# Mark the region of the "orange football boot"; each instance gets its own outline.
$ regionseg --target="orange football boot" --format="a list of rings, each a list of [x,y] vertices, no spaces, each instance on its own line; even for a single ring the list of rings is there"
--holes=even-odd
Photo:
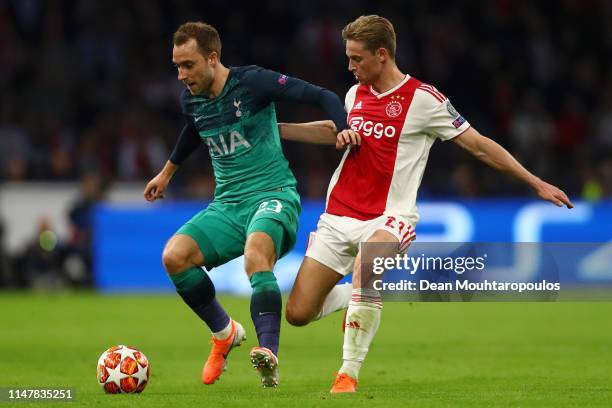
[[[232,320],[232,330],[227,339],[221,340],[212,337],[212,348],[208,358],[203,368],[201,378],[203,384],[213,384],[221,375],[226,368],[227,364],[227,357],[232,349],[233,348],[239,346],[246,338],[245,330],[239,323]]]
[[[330,393],[352,393],[356,392],[357,384],[357,380],[351,377],[345,373],[339,373],[336,378],[330,391]]]

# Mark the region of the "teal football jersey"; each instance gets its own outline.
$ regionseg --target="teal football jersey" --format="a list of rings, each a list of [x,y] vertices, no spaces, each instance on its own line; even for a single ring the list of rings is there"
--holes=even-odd
[[[331,92],[303,81],[255,66],[231,67],[226,83],[220,94],[213,99],[200,95],[193,95],[187,90],[181,95],[181,106],[187,121],[185,132],[194,133],[208,147],[216,180],[215,199],[225,201],[238,201],[248,194],[296,186],[296,180],[282,151],[275,110],[275,101],[287,100],[317,104],[327,111],[341,129],[345,126],[346,118],[341,102],[335,94],[330,98]]]

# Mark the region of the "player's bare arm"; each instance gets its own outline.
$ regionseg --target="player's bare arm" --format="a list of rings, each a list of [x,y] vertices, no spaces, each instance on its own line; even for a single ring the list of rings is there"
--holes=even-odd
[[[361,144],[361,137],[358,132],[351,129],[345,129],[338,133],[335,124],[329,119],[324,121],[319,121],[303,123],[278,123],[282,139],[315,144],[335,144],[337,149],[341,150],[348,146]]]
[[[549,201],[560,207],[564,205],[568,208],[573,208],[573,204],[561,189],[542,180],[525,169],[509,152],[496,142],[482,135],[475,128],[470,128],[463,133],[452,140],[475,157],[495,169],[501,171],[518,179],[531,186],[542,199]]]
[[[337,131],[334,122],[330,120],[324,120],[322,121],[318,121],[302,123],[279,123],[278,125],[280,133],[282,139],[287,140],[306,143],[332,145],[336,143],[336,137]]]
[[[144,192],[144,196],[147,201],[152,202],[158,199],[164,198],[164,193],[174,173],[175,173],[179,166],[175,164],[168,160],[163,168],[146,186]]]

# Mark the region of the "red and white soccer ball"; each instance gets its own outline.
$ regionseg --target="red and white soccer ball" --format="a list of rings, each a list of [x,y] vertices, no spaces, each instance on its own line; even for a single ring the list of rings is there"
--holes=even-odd
[[[98,361],[97,372],[97,376],[98,382],[103,388],[106,393],[114,394],[123,393],[139,393],[143,391],[149,381],[150,371],[150,366],[148,360],[144,354],[131,346],[119,345],[110,348],[103,352]]]

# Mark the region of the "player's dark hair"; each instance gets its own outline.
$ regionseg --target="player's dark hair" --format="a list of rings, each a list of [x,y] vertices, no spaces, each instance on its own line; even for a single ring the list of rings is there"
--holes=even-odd
[[[218,59],[221,57],[221,41],[217,30],[209,24],[201,22],[186,22],[179,27],[173,36],[173,45],[178,46],[183,45],[191,39],[195,39],[200,52],[206,57],[213,51],[217,53]]]
[[[391,58],[395,60],[396,44],[396,37],[393,25],[388,19],[377,15],[369,15],[365,16],[361,16],[354,21],[346,25],[342,31],[342,39],[347,40],[362,41],[365,45],[366,49],[373,53],[380,48],[386,48]]]

